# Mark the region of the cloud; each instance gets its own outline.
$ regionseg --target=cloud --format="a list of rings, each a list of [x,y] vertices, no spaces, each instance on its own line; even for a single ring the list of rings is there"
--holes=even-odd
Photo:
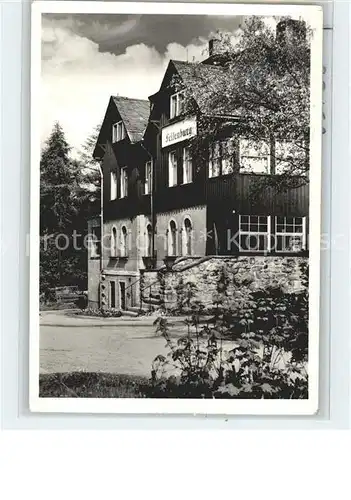
[[[51,21],[43,23],[42,46],[43,61],[42,66],[42,98],[41,109],[42,131],[42,142],[44,142],[50,133],[54,122],[59,121],[65,132],[67,140],[73,148],[79,149],[96,125],[102,121],[110,95],[118,95],[146,99],[158,90],[170,58],[186,60],[200,60],[204,58],[205,40],[200,40],[185,47],[177,43],[169,43],[165,53],[161,54],[154,48],[141,43],[127,47],[123,54],[117,55],[107,52],[99,52],[99,45],[91,40],[74,32],[75,24],[71,21],[64,23]]]
[[[97,124],[101,123],[110,96],[119,94],[123,96],[146,99],[159,89],[166,68],[170,59],[198,61],[207,57],[207,39],[216,26],[233,33],[232,42],[236,43],[240,34],[239,22],[243,18],[213,19],[198,16],[183,16],[177,21],[175,16],[132,16],[105,17],[77,16],[71,15],[59,18],[44,17],[42,26],[41,111],[42,132],[41,137],[43,143],[49,135],[55,121],[59,121],[65,132],[68,141],[75,151],[80,148]],[[274,18],[267,19],[268,25],[274,25]],[[169,37],[173,32],[173,42]],[[166,45],[159,40],[167,40]]]
[[[164,57],[170,59],[182,60],[191,62],[194,61],[200,61],[204,59],[208,56],[208,41],[202,38],[198,40],[197,39],[197,43],[192,43],[186,46],[180,44],[175,42],[168,44]]]
[[[112,26],[108,24],[101,23],[98,21],[93,21],[89,26],[87,36],[89,32],[89,34],[92,39],[99,42],[103,42],[125,35],[136,28],[137,28],[138,24],[138,19],[136,17],[132,19],[128,19],[120,24]]]

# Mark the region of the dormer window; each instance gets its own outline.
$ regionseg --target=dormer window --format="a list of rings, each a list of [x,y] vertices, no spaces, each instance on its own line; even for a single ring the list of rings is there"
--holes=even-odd
[[[183,112],[184,106],[184,92],[179,92],[170,96],[170,117],[171,119],[179,115]]]
[[[124,125],[122,121],[120,121],[112,125],[112,141],[113,143],[118,142],[125,138],[126,134],[125,133],[125,129]]]

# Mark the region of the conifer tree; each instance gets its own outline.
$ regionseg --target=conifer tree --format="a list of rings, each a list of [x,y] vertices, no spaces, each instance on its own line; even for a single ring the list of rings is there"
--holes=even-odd
[[[75,191],[79,184],[79,171],[78,167],[71,159],[69,155],[71,149],[66,140],[60,124],[56,122],[43,150],[40,165],[40,227],[42,235],[67,231],[71,227],[73,219],[76,214],[74,203],[72,203]]]
[[[86,258],[86,249],[82,248],[79,252],[75,250],[72,244],[72,234],[77,225],[77,221],[79,217],[79,207],[78,203],[81,177],[79,165],[70,158],[70,148],[60,124],[56,122],[43,150],[40,165],[40,260],[41,291],[47,294],[49,289],[57,286],[72,285],[84,286],[83,284],[86,280],[85,262]]]

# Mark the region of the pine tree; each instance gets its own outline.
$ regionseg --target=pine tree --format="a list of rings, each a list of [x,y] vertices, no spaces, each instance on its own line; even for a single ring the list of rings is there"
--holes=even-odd
[[[76,212],[72,199],[79,182],[79,171],[76,164],[69,158],[70,148],[65,138],[64,133],[58,122],[54,124],[53,130],[42,153],[40,168],[40,223],[41,235],[63,232],[67,230],[71,225]]]
[[[86,259],[86,249],[74,250],[72,243],[72,233],[76,227],[79,214],[80,169],[78,164],[70,158],[70,147],[65,138],[64,133],[59,123],[55,123],[51,134],[42,152],[40,167],[40,233],[41,237],[40,254],[40,271],[41,281],[40,285],[41,291],[47,294],[49,288],[65,285],[77,285],[82,286],[86,280],[86,272],[84,263]]]

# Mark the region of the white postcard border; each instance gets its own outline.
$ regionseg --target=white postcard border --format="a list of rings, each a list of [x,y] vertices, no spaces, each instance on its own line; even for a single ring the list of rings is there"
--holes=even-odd
[[[256,4],[214,4],[130,2],[65,2],[40,1],[32,3],[31,75],[31,157],[30,252],[30,299],[29,392],[30,410],[34,412],[51,412],[68,413],[177,414],[264,415],[312,415],[318,411],[319,341],[320,258],[321,222],[321,163],[322,71],[322,20],[323,12],[321,6]],[[40,117],[35,111],[35,103],[40,102],[41,36],[41,17],[42,13],[82,13],[141,14],[256,15],[269,16],[298,15],[309,23],[315,33],[311,45],[311,130],[310,175],[310,223],[309,284],[309,398],[305,400],[230,400],[162,399],[50,398],[39,398],[39,222],[40,178],[39,174],[40,156]]]

